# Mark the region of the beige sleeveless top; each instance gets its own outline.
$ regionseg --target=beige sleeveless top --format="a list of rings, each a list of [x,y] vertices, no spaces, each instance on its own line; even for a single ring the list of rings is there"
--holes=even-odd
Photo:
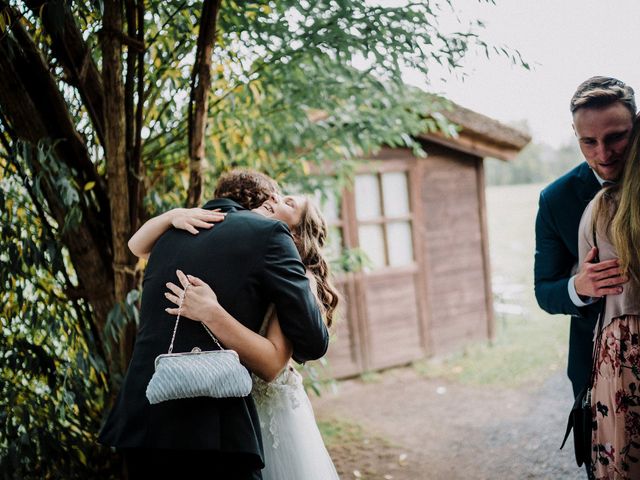
[[[640,315],[640,286],[631,278],[629,282],[623,285],[623,293],[616,295],[608,295],[606,299],[603,328],[607,326],[614,319],[626,315]],[[595,198],[588,205],[584,212],[580,222],[578,238],[579,254],[579,266],[583,263],[586,256],[589,251],[593,246],[593,231],[592,218]],[[617,258],[614,248],[608,238],[597,231],[596,238],[597,244],[599,251],[599,257],[601,261]]]

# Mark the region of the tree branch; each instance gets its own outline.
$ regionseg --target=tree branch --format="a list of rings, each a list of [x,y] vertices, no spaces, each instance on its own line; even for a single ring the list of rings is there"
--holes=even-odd
[[[101,144],[104,144],[104,90],[100,74],[89,49],[77,25],[67,2],[56,2],[55,8],[46,0],[25,0],[25,4],[38,17],[42,8],[42,20],[44,28],[51,39],[51,51],[60,64],[67,72],[70,80],[78,90],[96,131],[97,136]],[[55,24],[55,16],[51,10],[52,8],[61,9],[63,14],[63,25]]]

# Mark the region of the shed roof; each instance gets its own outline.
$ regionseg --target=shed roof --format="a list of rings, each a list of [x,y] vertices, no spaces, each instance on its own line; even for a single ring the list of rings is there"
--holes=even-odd
[[[455,136],[448,136],[440,132],[421,134],[419,138],[437,143],[481,157],[492,157],[504,160],[512,160],[531,140],[531,136],[518,129],[505,125],[494,119],[461,106],[450,101],[450,108],[439,112],[450,122],[460,126],[460,131]]]

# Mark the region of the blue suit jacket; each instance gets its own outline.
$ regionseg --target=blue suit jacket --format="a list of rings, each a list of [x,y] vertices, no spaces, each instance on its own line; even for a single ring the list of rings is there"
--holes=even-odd
[[[551,314],[567,314],[572,316],[570,336],[568,374],[573,384],[574,392],[579,391],[588,380],[591,364],[593,330],[598,314],[598,305],[578,308],[574,305],[568,294],[568,282],[574,268],[578,262],[578,231],[580,219],[585,208],[601,187],[587,163],[583,162],[548,186],[540,193],[539,208],[536,220],[536,244],[534,272],[536,298],[540,307]]]

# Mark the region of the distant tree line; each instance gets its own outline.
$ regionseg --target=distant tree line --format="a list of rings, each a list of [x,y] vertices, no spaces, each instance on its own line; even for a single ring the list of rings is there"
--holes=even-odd
[[[583,158],[576,142],[569,142],[559,147],[554,147],[541,143],[531,143],[525,147],[515,159],[510,161],[504,161],[491,158],[486,160],[485,167],[486,181],[487,185],[503,185],[537,183],[547,183],[557,178],[581,162]]]

